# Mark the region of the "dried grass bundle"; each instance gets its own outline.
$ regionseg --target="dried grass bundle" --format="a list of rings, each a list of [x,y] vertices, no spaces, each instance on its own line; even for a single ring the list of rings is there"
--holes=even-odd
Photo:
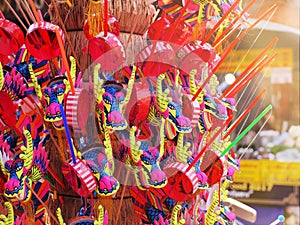
[[[114,15],[119,22],[120,28],[122,32],[132,32],[135,34],[141,34],[143,35],[151,24],[155,11],[154,7],[148,3],[148,0],[133,0],[135,1],[127,0],[111,0],[110,5],[109,12]]]
[[[78,58],[78,61],[81,67],[83,74],[84,74],[89,71],[85,71],[93,64],[93,61],[87,51],[88,45],[88,42],[84,35],[83,31],[79,31],[75,32],[68,32],[68,34],[72,43]],[[132,64],[135,60],[135,56],[147,45],[146,38],[140,35],[133,34],[131,35],[128,33],[121,33],[120,35],[120,39],[123,44],[125,49],[126,49],[126,65],[128,65]],[[67,56],[68,55],[72,55],[72,53],[69,45],[66,42],[65,47]],[[86,51],[82,51],[84,48]]]
[[[122,204],[122,208],[118,221],[117,225],[137,225],[140,224],[136,221],[133,207],[133,203],[131,198],[124,198]],[[115,225],[116,223],[116,216],[118,208],[119,205],[121,200],[118,198],[113,198],[112,201],[112,207],[111,211],[108,211],[109,215],[109,224]],[[105,208],[105,203],[104,205],[102,204]]]
[[[69,36],[74,49],[77,55],[77,59],[80,65],[82,72],[84,73],[85,71],[93,62],[90,56],[87,51],[88,46],[88,42],[83,32],[84,31],[78,31],[74,32],[68,32],[68,34]],[[68,43],[65,44],[66,54],[68,55],[72,55],[71,49]]]
[[[89,0],[76,0],[78,1],[73,1],[73,5],[74,6],[70,7],[66,4],[57,4],[60,15],[65,25],[67,31],[73,31],[82,30],[86,16],[86,11],[88,4]],[[52,4],[50,4],[49,7],[49,11],[50,17],[52,22],[59,24],[59,15],[56,14],[54,8]]]
[[[27,202],[23,202],[22,205],[23,209],[24,207],[24,211],[26,215],[26,224],[30,225],[34,225],[35,223],[34,219],[35,217],[35,213],[33,209],[34,208],[34,204],[33,204],[32,200],[31,200]]]
[[[153,5],[149,4],[147,0],[110,0],[109,3],[109,13],[116,17],[119,22],[121,32],[125,32],[129,33],[132,32],[135,34],[144,34],[150,25],[155,12]],[[79,0],[74,2],[71,8],[64,4],[58,4],[59,12],[64,22],[67,31],[77,31],[83,29],[84,22],[87,18],[87,13],[89,2],[88,0]],[[59,24],[58,16],[54,11],[53,7],[50,3],[49,12],[52,22]]]
[[[135,62],[135,58],[138,53],[145,47],[147,46],[147,41],[145,37],[141,35],[134,34],[130,35],[129,33],[121,33],[120,35],[120,39],[122,42],[126,51],[126,65],[129,65]]]

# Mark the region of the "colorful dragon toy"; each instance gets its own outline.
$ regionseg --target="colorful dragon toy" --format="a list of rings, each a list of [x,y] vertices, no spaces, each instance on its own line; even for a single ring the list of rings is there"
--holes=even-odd
[[[29,71],[32,82],[34,86],[35,92],[37,96],[41,102],[44,107],[45,111],[44,120],[53,124],[54,128],[59,129],[57,130],[62,130],[64,126],[63,125],[62,113],[60,109],[60,105],[64,105],[65,103],[64,101],[70,90],[71,89],[70,82],[75,83],[76,79],[76,62],[74,58],[70,57],[71,64],[71,68],[70,72],[72,81],[68,80],[67,76],[63,75],[56,76],[49,81],[46,87],[41,88],[39,84],[35,73],[34,73],[32,65],[30,63],[28,66]],[[78,84],[81,77],[79,76],[76,84]]]
[[[70,221],[69,225],[108,225],[108,215],[106,209],[105,211],[102,205],[99,205],[98,208],[99,214],[97,219],[92,216],[90,206],[87,207],[85,206],[82,207],[79,212],[77,216]],[[63,219],[60,208],[58,208],[56,212],[58,219],[60,225],[66,225],[63,220]],[[86,209],[84,211],[83,207]]]
[[[178,214],[182,208],[182,206],[181,205],[177,205],[173,208],[170,221],[168,220],[164,220],[162,216],[161,215],[157,216],[159,217],[158,221],[156,220],[155,220],[153,225],[189,225],[187,224],[186,224],[184,219],[182,219],[178,220]]]
[[[4,205],[6,206],[7,210],[7,215],[0,215],[0,225],[22,225],[26,224],[26,217],[25,213],[20,216],[16,216],[14,212],[13,205],[9,202],[5,202]]]
[[[96,124],[98,128],[100,133],[104,133],[102,123],[109,129],[114,130],[124,130],[127,126],[127,122],[123,114],[126,105],[129,101],[132,91],[135,75],[135,66],[133,70],[127,86],[126,97],[124,88],[122,84],[115,81],[107,81],[99,80],[98,73],[100,69],[100,65],[99,64],[94,67],[94,89],[96,101]]]
[[[183,219],[178,220],[178,213],[183,212],[189,210],[190,207],[187,202],[179,202],[172,199],[167,196],[163,189],[153,189],[151,188],[147,190],[141,190],[133,186],[130,191],[130,192],[133,197],[134,209],[136,214],[140,219],[143,224],[149,224],[168,225],[175,224],[173,225],[182,224],[186,224]]]
[[[162,118],[166,119],[166,138],[173,139],[177,133],[187,133],[191,132],[191,121],[182,112],[182,99],[180,93],[180,86],[172,84],[172,80],[176,80],[165,73],[160,75],[157,77],[150,77],[140,78],[135,84],[136,87],[133,100],[133,108],[129,110],[129,120],[130,126],[136,126],[139,130],[138,134],[139,138],[154,140],[153,143],[155,143],[158,131],[158,127]],[[168,78],[166,82],[164,82],[165,77]],[[146,92],[148,96],[144,96]],[[142,99],[139,95],[143,95]],[[143,113],[145,110],[148,112]]]
[[[25,142],[24,140],[25,145],[21,146],[21,151],[14,154],[13,159],[9,159],[12,155],[11,150],[6,141],[1,140],[1,157],[2,161],[0,165],[2,171],[7,177],[7,181],[4,186],[4,195],[14,204],[16,208],[22,212],[25,204],[31,201],[33,202],[35,215],[36,224],[44,224],[43,215],[45,209],[44,206],[48,199],[50,186],[48,182],[42,179],[47,169],[49,161],[47,159],[47,154],[43,145],[43,139],[38,146],[34,146],[30,132],[28,130],[24,130]],[[37,194],[38,198],[34,195]],[[39,199],[43,201],[42,203]]]
[[[163,153],[162,144],[159,150],[154,147],[150,147],[146,141],[136,142],[135,137],[136,127],[131,127],[130,134],[125,130],[127,126],[127,122],[123,115],[124,108],[129,101],[133,87],[135,75],[135,68],[134,66],[128,83],[128,86],[126,96],[121,92],[122,88],[121,84],[119,84],[113,81],[106,81],[103,85],[102,81],[98,82],[98,71],[100,67],[99,65],[95,67],[94,82],[94,88],[96,91],[97,101],[96,110],[99,128],[104,133],[106,133],[106,141],[110,136],[104,131],[110,129],[115,130],[114,135],[115,139],[117,139],[117,143],[113,143],[113,146],[118,146],[111,149],[111,151],[116,151],[116,156],[120,161],[128,163],[136,167],[134,172],[138,186],[144,188],[151,186],[158,188],[165,186],[166,182],[165,174],[160,170],[159,161]],[[111,163],[113,163],[113,159],[111,159]]]
[[[224,204],[224,202],[226,199],[228,194],[228,190],[226,190],[230,184],[231,182],[230,180],[226,179],[225,179],[221,187],[220,191],[220,195],[219,196],[219,192],[215,190],[213,193],[211,205],[209,207],[205,216],[205,224],[212,225],[216,225],[225,224],[232,225],[236,217],[235,214],[227,210]]]
[[[159,148],[153,147],[147,142],[143,140],[137,141],[135,135],[136,129],[135,125],[130,129],[130,133],[128,137],[127,132],[122,132],[120,136],[119,140],[123,140],[119,146],[119,150],[117,158],[122,162],[125,162],[126,164],[130,164],[135,176],[135,178],[137,185],[140,189],[143,189],[151,187],[156,188],[160,188],[164,187],[167,183],[167,179],[165,174],[160,167],[160,161],[164,151],[164,131],[163,133],[164,125],[164,121],[162,121],[160,132],[161,140]],[[128,140],[129,138],[129,144]]]
[[[95,177],[98,182],[96,192],[101,196],[109,196],[115,194],[118,190],[120,185],[118,181],[112,174],[113,170],[112,169],[111,160],[108,160],[108,158],[105,152],[107,150],[100,147],[96,147],[89,148],[87,151],[83,152],[82,156],[93,173]]]

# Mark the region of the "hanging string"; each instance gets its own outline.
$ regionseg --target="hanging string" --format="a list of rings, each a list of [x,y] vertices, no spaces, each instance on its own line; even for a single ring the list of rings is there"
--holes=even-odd
[[[15,1],[19,10],[20,11],[28,26],[32,25],[31,24],[29,21],[29,18],[28,20],[27,16],[24,11],[20,4],[20,1]]]
[[[266,16],[268,11],[269,12],[272,11],[271,15],[268,17],[267,21],[259,32],[255,39],[247,50],[237,67],[237,68],[234,72],[235,74],[237,70],[244,61],[246,57],[247,57],[249,53],[252,49],[253,47],[256,43],[258,39],[261,35],[263,31],[264,31],[267,24],[273,16],[277,9],[276,5],[273,5],[265,14]],[[261,16],[257,21],[261,18],[263,18],[263,16]]]
[[[4,0],[4,1],[9,8],[12,13],[24,29],[27,30],[27,27],[26,27],[21,19],[15,11],[11,5],[8,1],[9,0]]]
[[[31,21],[36,22],[36,20],[29,6],[27,1],[23,0],[20,0],[20,2],[22,6],[25,10],[27,14],[31,20]]]
[[[237,118],[237,120],[233,122],[231,126],[226,130],[226,134],[224,135],[223,140],[225,140],[236,127],[241,121],[250,111],[262,96],[264,96],[266,92],[266,88],[264,88],[260,93],[251,103],[247,108],[246,110],[241,110],[243,111],[241,115]]]
[[[250,129],[252,129],[254,125],[256,125],[262,118],[263,117],[272,109],[272,106],[270,105],[268,105],[262,113],[251,122],[249,126],[248,125],[244,131],[233,141],[230,144],[221,154],[220,157],[225,156],[228,152],[240,139],[244,137],[246,133],[250,131]]]
[[[254,24],[251,25],[244,31],[243,32],[241,28],[240,32],[237,35],[234,41],[225,49],[223,54],[229,53],[225,51],[227,50],[227,51],[233,48],[235,44],[244,36],[245,36],[250,29],[251,29],[271,11],[275,9],[276,9],[276,5],[273,5],[273,6],[256,20]],[[248,55],[250,51],[253,47],[257,41],[259,37],[263,31],[265,27],[265,25],[260,31],[255,40],[256,41],[253,41],[251,46],[246,53],[233,73],[235,73]],[[268,22],[275,12],[274,10],[272,14],[269,18],[268,20]],[[230,62],[228,63],[227,64],[227,71],[230,65]],[[234,51],[233,54],[230,55],[233,57],[234,57],[236,53]],[[239,42],[236,46],[237,49],[241,42]],[[264,2],[263,0],[262,4]],[[236,43],[234,43],[235,41]]]

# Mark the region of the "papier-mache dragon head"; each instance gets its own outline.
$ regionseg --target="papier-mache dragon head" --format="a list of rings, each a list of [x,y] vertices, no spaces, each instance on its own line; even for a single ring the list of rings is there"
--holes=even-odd
[[[230,112],[235,110],[235,105],[236,103],[234,98],[220,98],[220,93],[218,93],[217,88],[219,82],[216,75],[212,75],[207,85],[210,88],[203,89],[196,98],[201,108],[201,112],[199,123],[199,127],[201,127],[202,131],[211,129],[212,123],[217,122],[223,121],[228,119]],[[195,78],[196,70],[192,70],[189,75],[190,83],[190,91],[192,95],[195,95],[202,84],[202,82],[196,83]],[[208,76],[208,67],[203,71],[203,76],[205,80]]]
[[[129,101],[132,91],[134,82],[136,67],[133,67],[132,73],[126,91],[125,90],[122,84],[115,81],[107,81],[99,80],[98,75],[98,71],[101,69],[99,64],[95,66],[94,73],[94,89],[96,101],[96,116],[101,123],[105,123],[107,128],[113,130],[124,130],[127,126],[127,122],[123,115],[126,105]]]
[[[99,215],[98,213],[98,218],[94,218],[94,217],[92,214],[91,207],[90,205],[86,206],[85,205],[81,207],[79,212],[75,218],[72,218],[68,224],[71,225],[108,225],[108,214],[107,210],[104,209],[102,205],[99,205],[98,207]],[[64,222],[62,215],[61,209],[59,207],[56,212],[57,217],[58,219],[59,225],[67,225]],[[85,213],[82,212],[85,211]]]
[[[45,173],[49,162],[47,159],[47,155],[44,147],[43,146],[43,141],[41,141],[37,147],[34,147],[31,135],[28,130],[24,130],[24,145],[20,147],[21,152],[17,153],[13,156],[12,156],[9,145],[1,137],[0,144],[0,151],[2,160],[0,164],[2,172],[7,176],[7,181],[4,186],[4,195],[8,198],[13,202],[22,201],[27,202],[31,197],[31,192],[30,188],[33,182],[39,180]]]
[[[63,75],[59,75],[55,77],[50,80],[46,87],[42,88],[38,85],[37,79],[33,71],[31,63],[28,67],[35,90],[36,94],[40,100],[43,106],[45,111],[44,120],[53,124],[54,128],[59,130],[63,129],[63,124],[62,113],[60,109],[60,105],[64,105],[65,103],[64,101],[69,92],[71,88],[70,81],[75,85],[76,73],[76,63],[75,59],[71,55],[70,59],[71,63],[71,67],[70,72],[72,81],[68,80],[67,76]]]
[[[160,160],[164,153],[164,118],[163,120],[161,125],[160,132],[160,147],[158,148],[149,146],[149,144],[145,141],[136,141],[135,134],[136,128],[137,127],[133,126],[130,131],[130,156],[136,168],[135,178],[138,185],[141,189],[152,187],[156,188],[160,188],[164,187],[167,183],[167,178],[165,174],[160,167]]]
[[[156,104],[158,108],[158,109],[162,114],[162,115],[172,127],[172,129],[174,129],[179,133],[188,133],[192,131],[191,124],[191,122],[189,118],[183,115],[182,108],[182,96],[181,89],[177,82],[171,87],[169,87],[164,90],[163,91],[163,87],[162,83],[165,77],[165,74],[160,74],[157,79],[156,90]],[[178,77],[178,73],[176,76]],[[176,80],[178,79],[177,77]]]

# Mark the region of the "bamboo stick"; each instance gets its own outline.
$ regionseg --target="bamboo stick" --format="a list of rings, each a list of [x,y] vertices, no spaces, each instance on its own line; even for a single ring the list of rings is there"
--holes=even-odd
[[[13,14],[24,29],[26,30],[29,28],[26,27],[21,19],[15,11],[11,5],[8,1],[9,0],[4,0],[4,1],[9,8],[10,10]]]
[[[45,208],[54,221],[59,225],[60,225],[60,224],[57,219],[53,214],[48,207],[41,199],[37,194],[28,183],[25,183],[26,185],[30,190],[35,197],[36,197],[43,207],[45,207]]]
[[[15,1],[17,5],[17,6],[25,20],[28,26],[30,26],[31,22],[30,24],[28,17],[27,19],[27,16],[24,11],[20,4],[20,1]]]
[[[222,33],[222,35],[215,40],[214,43],[219,42],[230,29],[237,23],[240,19],[248,10],[255,2],[257,0],[252,0],[242,11],[229,25]]]
[[[242,32],[242,34],[237,37],[228,47],[224,49],[224,52],[230,51],[238,42],[242,38],[254,27],[265,17],[270,13],[274,13],[277,9],[278,8],[276,4],[275,4],[264,13],[252,24],[246,29]]]
[[[203,44],[207,42],[207,41],[220,26],[222,23],[233,10],[239,3],[242,0],[237,0],[228,10],[222,17],[214,26],[211,30],[204,38],[202,41]]]
[[[251,71],[249,77],[247,77],[247,79],[242,80],[240,84],[237,87],[232,93],[228,94],[228,97],[231,97],[236,95],[242,88],[246,86],[248,82],[252,79],[264,68],[269,64],[272,63],[272,62],[277,55],[277,53],[275,53],[272,57],[268,58],[267,58],[257,67]]]
[[[65,26],[60,15],[57,5],[55,1],[56,0],[51,0],[51,2],[53,6],[56,16],[57,15],[60,26],[64,33],[66,38],[66,40],[68,43],[72,54],[76,61],[77,66],[79,69],[79,71],[82,71],[81,66],[79,63],[79,61],[73,45],[71,41]]]
[[[23,7],[32,21],[35,22],[36,22],[36,20],[28,4],[29,3],[24,0],[20,0],[21,3]]]
[[[40,23],[41,22],[40,17],[38,13],[34,3],[33,0],[29,0],[29,3],[31,7],[31,9],[37,22]]]
[[[216,48],[220,45],[232,35],[236,30],[240,28],[242,24],[241,23],[239,24],[227,34],[219,41],[217,42],[215,42],[211,45],[215,48]]]

